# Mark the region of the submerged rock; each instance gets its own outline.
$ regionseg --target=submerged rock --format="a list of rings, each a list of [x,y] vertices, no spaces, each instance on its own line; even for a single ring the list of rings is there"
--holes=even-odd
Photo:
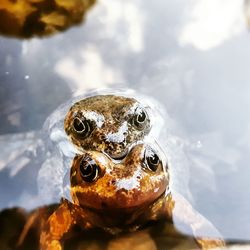
[[[47,36],[59,31],[63,31],[73,25],[79,24],[83,21],[85,14],[95,2],[95,0],[47,0],[19,0],[15,1],[7,0],[2,0],[0,3],[0,33],[9,36],[13,36],[23,38],[28,38],[34,36]]]

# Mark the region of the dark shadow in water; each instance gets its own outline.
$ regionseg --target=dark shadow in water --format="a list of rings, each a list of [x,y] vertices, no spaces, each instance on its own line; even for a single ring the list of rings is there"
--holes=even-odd
[[[47,36],[60,31],[63,31],[74,25],[80,24],[84,19],[86,12],[95,4],[96,0],[38,0],[34,1],[28,0],[19,0],[15,1],[7,0],[2,0],[0,3],[0,33],[4,35],[22,38],[30,38],[36,36]]]
[[[188,249],[196,249],[197,245],[191,237],[185,236],[176,231],[172,224],[168,222],[161,221],[159,222],[150,224],[145,228],[133,233],[124,233],[114,236],[99,229],[92,229],[84,231],[78,226],[73,227],[73,228],[67,237],[63,239],[64,250],[82,249],[109,250],[122,249],[126,250],[135,249],[159,250],[168,248],[169,249],[177,249],[181,250]],[[24,240],[18,247],[16,246],[25,223],[29,217],[33,212],[29,213],[20,208],[14,208],[10,209],[6,209],[0,212],[0,224],[1,228],[0,239],[0,248],[3,249],[30,250],[29,249],[35,250],[39,248],[40,223],[42,218],[40,218],[32,224]],[[45,212],[49,215],[53,213],[58,205],[54,204],[47,207]]]

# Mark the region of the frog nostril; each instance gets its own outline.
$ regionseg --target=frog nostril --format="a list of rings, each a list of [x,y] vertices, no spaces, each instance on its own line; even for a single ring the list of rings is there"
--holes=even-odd
[[[101,142],[102,141],[106,141],[107,139],[106,135],[105,134],[101,134],[100,137]]]
[[[126,130],[123,134],[124,136],[125,137],[127,137],[128,133]],[[125,139],[124,137],[124,141]]]

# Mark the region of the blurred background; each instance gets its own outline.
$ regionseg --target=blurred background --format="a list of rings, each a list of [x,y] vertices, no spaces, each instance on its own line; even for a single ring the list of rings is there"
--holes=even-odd
[[[60,104],[93,88],[114,87],[132,88],[139,92],[149,95],[161,102],[176,125],[176,134],[185,141],[185,151],[190,168],[189,186],[194,207],[216,225],[224,237],[231,240],[250,241],[250,191],[249,187],[250,167],[250,93],[250,35],[249,31],[250,19],[250,1],[236,0],[157,0],[153,1],[127,0],[72,1],[70,5],[64,0],[47,1],[43,0],[31,1],[19,0],[15,2],[4,0],[0,5],[0,96],[0,209],[15,206],[24,206],[22,199],[28,200],[30,194],[37,194],[36,180],[39,166],[29,159],[29,154],[38,154],[39,134],[45,120]]]

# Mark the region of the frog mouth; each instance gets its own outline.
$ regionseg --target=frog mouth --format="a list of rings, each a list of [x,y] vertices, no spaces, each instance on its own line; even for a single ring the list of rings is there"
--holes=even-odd
[[[122,160],[127,156],[129,150],[127,149],[125,149],[125,150],[119,153],[113,154],[110,152],[106,152],[112,159],[121,161]]]

